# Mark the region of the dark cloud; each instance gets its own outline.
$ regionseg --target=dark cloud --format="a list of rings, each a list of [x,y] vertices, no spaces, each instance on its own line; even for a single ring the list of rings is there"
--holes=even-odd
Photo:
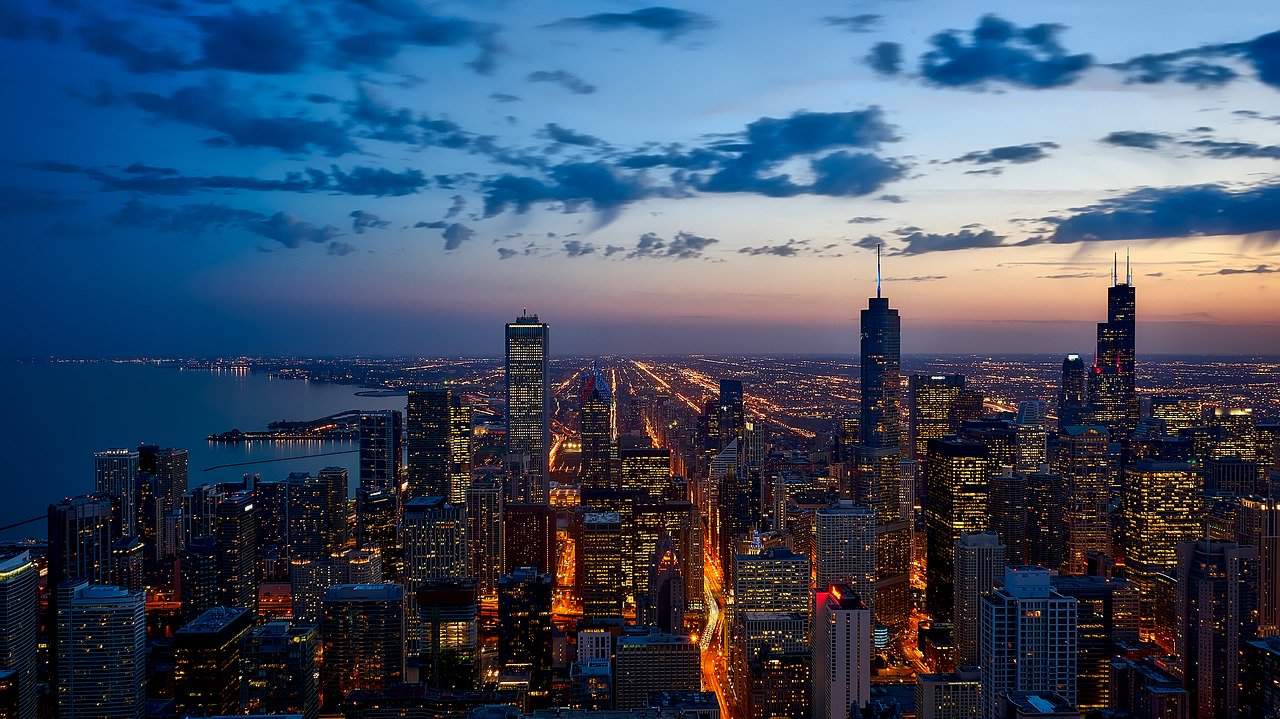
[[[1194,150],[1203,156],[1218,159],[1252,158],[1257,159],[1280,159],[1280,146],[1274,145],[1263,145],[1251,142],[1233,141],[1226,141],[1211,139],[1183,140],[1180,145]]]
[[[445,219],[451,219],[459,215],[465,208],[467,204],[467,200],[464,196],[455,194],[451,198],[451,205],[445,215]]]
[[[576,94],[591,94],[596,92],[596,87],[574,74],[563,70],[553,71],[536,71],[526,75],[526,80],[530,82],[547,82],[557,84]]]
[[[610,257],[614,255],[626,252],[627,248],[621,246],[609,244],[603,250],[604,257]]]
[[[802,240],[796,240],[792,238],[783,243],[775,245],[766,245],[755,247],[745,247],[739,248],[738,253],[754,256],[768,255],[782,257],[793,257],[810,251],[809,242]]]
[[[135,164],[124,169],[128,176],[113,175],[97,169],[81,167],[73,164],[47,161],[28,165],[34,169],[60,173],[81,174],[97,182],[103,190],[165,195],[183,195],[201,191],[274,191],[307,193],[324,191],[342,194],[369,196],[401,196],[418,192],[429,185],[429,181],[421,171],[412,168],[397,172],[382,168],[357,166],[345,171],[333,165],[329,172],[312,168],[305,171],[288,173],[281,179],[268,179],[240,176],[190,176],[178,174],[173,168],[159,168]]]
[[[603,140],[597,137],[565,128],[555,123],[549,123],[539,132],[539,136],[555,143],[588,147],[599,147],[606,144]]]
[[[658,258],[693,259],[702,257],[704,250],[713,244],[718,243],[718,239],[702,237],[691,233],[680,231],[669,241],[665,240],[654,233],[646,233],[639,238],[635,247],[627,254],[627,258]]]
[[[442,236],[445,241],[445,251],[451,251],[456,250],[465,242],[473,238],[475,234],[474,230],[460,223],[452,223],[447,226],[442,233]]]
[[[1240,76],[1232,67],[1222,64],[1223,59],[1241,61],[1253,68],[1259,81],[1270,86],[1280,88],[1280,30],[1242,42],[1207,45],[1167,53],[1142,55],[1111,66],[1126,74],[1131,82],[1152,84],[1172,81],[1202,88],[1222,86],[1235,80]]]
[[[1224,268],[1213,272],[1201,274],[1202,276],[1219,275],[1236,275],[1280,273],[1280,266],[1258,265],[1252,268],[1243,269],[1237,268]]]
[[[972,31],[949,30],[933,35],[929,41],[931,48],[919,58],[919,73],[925,82],[941,87],[981,89],[1002,85],[1034,89],[1052,88],[1071,84],[1094,63],[1091,55],[1068,53],[1057,39],[1064,26],[1046,23],[1022,27],[992,14],[981,17]],[[895,74],[901,65],[895,59],[900,51],[896,44],[882,43],[873,50],[867,62],[883,74]]]
[[[643,177],[621,173],[607,162],[572,162],[549,168],[547,180],[506,174],[488,180],[483,184],[484,204],[484,216],[491,217],[510,209],[523,214],[534,204],[547,202],[560,203],[566,212],[575,212],[586,206],[601,213],[607,221],[613,218],[622,207],[631,202],[663,193],[645,182]]]
[[[521,98],[515,95],[506,93],[495,92],[490,94],[490,98],[498,102],[507,103],[520,102]]]
[[[562,243],[565,255],[572,258],[595,254],[597,249],[594,244],[577,240],[567,240]]]
[[[346,17],[354,30],[336,42],[336,64],[340,67],[352,64],[383,68],[407,46],[434,48],[475,47],[478,55],[467,65],[480,74],[491,74],[503,49],[496,26],[463,18],[434,14],[426,6],[404,0],[360,0],[359,5],[352,3]]]
[[[543,27],[560,28],[572,28],[576,27],[602,31],[629,29],[640,29],[658,33],[664,41],[670,41],[697,30],[710,29],[715,23],[707,16],[697,13],[668,7],[654,6],[625,13],[613,12],[600,13],[579,17],[566,18],[549,24]]]
[[[219,132],[229,144],[241,147],[273,148],[288,153],[302,153],[314,149],[336,156],[356,151],[356,147],[343,127],[332,121],[283,116],[260,116],[245,107],[242,98],[235,97],[224,83],[210,81],[203,85],[183,87],[168,95],[145,92],[129,94],[129,101],[152,116]]]
[[[442,221],[420,221],[414,224],[414,228],[423,229],[421,228],[434,229],[443,229],[447,227],[449,223]]]
[[[237,8],[224,15],[198,16],[193,19],[203,32],[201,64],[206,67],[261,74],[285,74],[300,71],[308,60],[308,43],[304,29],[289,11],[250,13]]]
[[[314,104],[333,104],[338,102],[337,98],[327,94],[321,93],[309,93],[303,98],[307,101]]]
[[[884,221],[887,218],[875,216],[859,216],[848,219],[847,224],[872,224]]]
[[[1256,242],[1268,245],[1280,244],[1280,183],[1271,182],[1242,189],[1233,189],[1217,184],[1141,189],[1076,210],[1071,216],[1051,219],[1055,228],[1043,241],[1062,243],[1184,238],[1202,236],[1248,236]]]
[[[509,259],[520,254],[517,250],[501,247],[496,249],[500,260],[504,260]]]
[[[1139,131],[1115,131],[1102,138],[1100,142],[1118,146],[1152,150],[1157,149],[1163,144],[1173,139],[1170,134]]]
[[[705,148],[686,150],[678,144],[665,146],[656,152],[651,150],[625,156],[616,160],[620,166],[632,169],[644,169],[662,166],[687,170],[705,170],[716,166],[721,162],[732,157],[731,154]]]
[[[1098,273],[1086,272],[1081,272],[1077,273],[1064,273],[1039,276],[1038,279],[1065,280],[1080,279],[1101,277],[1102,275]]]
[[[988,150],[973,151],[952,159],[949,163],[972,163],[976,164],[1013,163],[1017,164],[1034,162],[1048,157],[1047,150],[1060,148],[1058,144],[1048,141],[1018,145],[996,147]]]
[[[708,176],[695,178],[691,184],[702,192],[749,192],[775,197],[785,197],[807,193],[841,196],[855,196],[873,192],[889,181],[905,175],[905,167],[896,162],[865,153],[838,152],[810,161],[814,179],[811,185],[798,184],[788,175],[769,174],[778,164],[795,157],[813,154],[838,148],[878,148],[881,144],[898,140],[895,128],[884,120],[882,111],[876,106],[866,110],[828,113],[798,112],[786,118],[761,118],[748,125],[739,142],[730,143],[726,150],[736,152],[736,156],[721,161],[717,170]]]
[[[877,198],[878,200],[892,204],[901,204],[906,202],[905,198],[895,194],[882,194]]]
[[[56,18],[32,15],[27,9],[24,0],[0,0],[0,39],[20,41],[34,39],[55,42],[61,38],[61,25]]]
[[[357,248],[349,243],[338,241],[332,241],[328,243],[326,250],[327,254],[333,256],[346,256],[355,252]]]
[[[872,46],[864,61],[876,72],[888,76],[895,75],[902,71],[903,59],[902,46],[894,42],[879,42]]]
[[[306,243],[322,244],[331,242],[341,233],[331,225],[319,226],[300,220],[285,212],[277,212],[268,218],[249,223],[246,228],[256,234],[275,241],[288,248],[297,248]]]
[[[976,231],[965,229],[955,233],[938,234],[915,231],[900,237],[906,245],[894,253],[902,255],[915,255],[936,252],[965,250],[1003,246],[1004,237],[989,230]],[[865,247],[883,243],[878,237],[868,236],[861,241],[861,246]]]
[[[882,19],[881,15],[869,13],[864,13],[851,16],[829,16],[822,18],[825,24],[837,27],[852,33],[863,33],[870,32],[876,28]]]
[[[362,210],[356,210],[349,213],[352,220],[352,230],[357,234],[362,234],[369,229],[384,229],[388,227],[390,223],[376,215]]]
[[[140,31],[130,21],[96,18],[88,21],[79,28],[80,37],[86,49],[93,53],[119,61],[128,71],[135,73],[167,73],[190,69],[191,65],[182,53],[171,47],[167,47],[148,34]]]
[[[175,234],[197,236],[210,231],[221,231],[232,228],[245,228],[263,221],[268,218],[259,212],[232,207],[216,203],[192,204],[171,208],[149,205],[135,198],[128,201],[112,218],[112,224],[122,227],[145,228]]]
[[[1264,121],[1280,124],[1280,115],[1268,115],[1252,110],[1236,110],[1231,113],[1239,117]]]
[[[887,183],[904,177],[907,170],[906,166],[894,160],[883,158],[867,153],[834,152],[811,162],[814,180],[808,191],[814,194],[844,197],[862,196],[877,191]]]

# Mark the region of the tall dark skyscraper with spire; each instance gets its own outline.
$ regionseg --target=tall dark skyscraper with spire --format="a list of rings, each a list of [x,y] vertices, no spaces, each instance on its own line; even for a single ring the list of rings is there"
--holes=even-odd
[[[1058,422],[1059,428],[1078,425],[1085,421],[1085,415],[1087,407],[1087,386],[1085,364],[1078,354],[1069,354],[1063,359],[1058,401]]]
[[[881,297],[879,249],[877,247],[877,267],[876,296],[869,299],[868,308],[860,312],[860,381],[861,393],[860,444],[872,447],[895,447],[899,446],[900,428],[899,409],[901,400],[900,364],[901,329],[898,311],[890,307],[888,298]]]
[[[1139,417],[1135,380],[1135,320],[1136,304],[1131,267],[1126,257],[1126,279],[1122,284],[1118,278],[1118,267],[1113,264],[1113,284],[1108,289],[1108,321],[1097,324],[1097,349],[1089,377],[1089,401],[1091,421],[1107,428],[1113,439],[1126,439],[1136,427]]]

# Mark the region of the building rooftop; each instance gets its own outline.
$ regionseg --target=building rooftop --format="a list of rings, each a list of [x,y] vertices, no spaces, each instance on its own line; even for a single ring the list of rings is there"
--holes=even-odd
[[[341,584],[331,587],[325,592],[324,602],[363,601],[398,602],[403,601],[403,586],[396,584],[385,583],[383,584]]]
[[[243,608],[225,607],[212,607],[201,614],[195,619],[177,630],[177,634],[215,633],[223,629],[241,617],[248,614],[248,610]]]

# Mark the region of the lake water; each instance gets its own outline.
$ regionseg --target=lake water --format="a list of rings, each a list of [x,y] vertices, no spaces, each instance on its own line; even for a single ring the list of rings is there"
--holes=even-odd
[[[237,480],[246,472],[260,473],[264,479],[282,478],[292,471],[315,471],[326,466],[346,466],[354,483],[357,477],[358,455],[354,453],[201,471],[215,465],[357,448],[355,442],[211,444],[205,436],[230,429],[265,429],[268,421],[313,419],[348,409],[404,409],[405,397],[356,397],[358,387],[269,378],[265,375],[180,369],[168,366],[111,363],[36,365],[0,363],[0,457],[4,457],[0,479],[0,527],[45,513],[48,505],[66,496],[90,492],[94,488],[92,453],[100,448],[135,447],[142,442],[189,449],[189,485]],[[0,538],[45,537],[44,521],[0,533]]]

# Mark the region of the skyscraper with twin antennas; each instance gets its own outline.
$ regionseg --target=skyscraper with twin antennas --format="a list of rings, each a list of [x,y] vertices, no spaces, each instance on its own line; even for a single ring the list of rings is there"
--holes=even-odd
[[[1135,430],[1139,417],[1139,406],[1136,394],[1135,371],[1135,318],[1136,306],[1131,265],[1126,252],[1126,275],[1123,284],[1118,280],[1118,257],[1113,259],[1113,283],[1108,289],[1108,308],[1107,321],[1097,324],[1097,347],[1093,365],[1089,374],[1089,392],[1090,422],[1107,427],[1114,440],[1124,440]]]

